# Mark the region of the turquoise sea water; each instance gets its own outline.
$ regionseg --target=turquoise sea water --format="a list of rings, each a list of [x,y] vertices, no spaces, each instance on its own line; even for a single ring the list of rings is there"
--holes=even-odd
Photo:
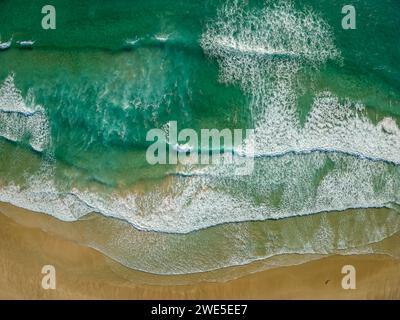
[[[0,42],[11,41],[11,47],[0,51],[0,200],[72,222],[92,212],[120,219],[122,224],[127,223],[134,233],[116,231],[120,250],[115,247],[115,239],[105,243],[98,240],[89,244],[127,265],[146,271],[162,273],[185,273],[244,263],[281,253],[328,253],[365,246],[398,232],[400,195],[400,80],[399,1],[352,1],[356,9],[357,29],[347,31],[341,27],[343,1],[121,1],[52,1],[56,11],[56,30],[43,30],[41,25],[43,1],[5,0],[0,3]],[[169,121],[177,121],[179,129],[255,129],[254,170],[248,175],[237,175],[224,166],[150,165],[146,160],[146,133],[153,128],[164,128]],[[170,257],[162,268],[134,261],[128,248],[137,245],[158,248],[152,237],[136,234],[137,229],[161,234]],[[196,249],[191,250],[193,264],[177,267],[172,263],[183,251],[181,242],[189,237],[194,249],[201,241],[209,241],[211,255],[206,262],[203,255],[196,261]],[[390,208],[380,219],[361,210],[354,222],[347,218],[334,218],[327,224],[323,215],[352,208]],[[277,218],[291,226],[290,237],[268,236],[268,229]],[[340,219],[353,224],[364,222],[368,229],[361,235],[339,230]],[[311,226],[295,231],[292,220],[295,215]],[[35,41],[30,48],[21,48],[17,41]],[[226,249],[222,259],[220,250],[211,250],[220,245]],[[306,217],[314,213],[319,218]]]

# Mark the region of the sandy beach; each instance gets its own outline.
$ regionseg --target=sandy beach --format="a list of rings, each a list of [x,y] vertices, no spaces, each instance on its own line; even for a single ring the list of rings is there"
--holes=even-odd
[[[35,219],[46,219],[48,224],[57,223],[56,219],[45,215],[38,215],[1,203],[0,211],[12,212],[16,220],[12,219],[4,214],[0,214],[0,299],[189,299],[400,299],[400,261],[385,255],[374,255],[332,256],[294,266],[277,268],[253,273],[225,282],[216,282],[198,281],[199,274],[185,276],[185,281],[192,280],[193,284],[173,285],[184,276],[159,276],[132,270],[121,265],[93,249],[82,246],[74,242],[32,226]],[[344,290],[341,286],[341,267],[348,264],[354,265],[357,271],[357,290]],[[43,266],[51,264],[56,268],[57,290],[44,290],[41,286],[42,275],[41,270]],[[229,272],[245,273],[246,269],[254,271],[254,264],[233,268]],[[24,218],[24,226],[17,222],[18,218]],[[398,234],[390,241],[398,244]]]

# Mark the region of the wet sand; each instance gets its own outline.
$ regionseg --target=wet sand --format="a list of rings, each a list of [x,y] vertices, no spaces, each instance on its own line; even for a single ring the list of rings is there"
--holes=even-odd
[[[33,226],[35,219],[47,219],[49,224],[54,218],[43,215],[24,215],[25,223],[17,223],[18,219],[13,219],[0,213],[0,299],[7,299],[330,299],[400,299],[400,261],[385,255],[368,255],[332,256],[294,266],[271,269],[242,276],[237,279],[223,282],[215,282],[199,281],[200,273],[187,276],[159,276],[132,270],[121,265],[97,251]],[[357,288],[353,290],[344,290],[341,286],[342,277],[341,270],[343,265],[353,265],[357,270],[356,279]],[[56,290],[44,290],[41,286],[42,277],[41,270],[44,265],[53,265],[56,270]],[[247,268],[251,273],[256,268],[252,265],[230,268],[230,272],[237,272],[242,275]],[[176,285],[183,278],[191,280],[192,284]],[[1,212],[13,206],[0,204]],[[398,234],[391,243],[398,243]],[[13,207],[16,218],[18,208]]]

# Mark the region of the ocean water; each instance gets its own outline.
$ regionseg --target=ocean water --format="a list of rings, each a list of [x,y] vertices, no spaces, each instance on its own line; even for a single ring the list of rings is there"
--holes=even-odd
[[[342,1],[215,1],[62,1],[53,1],[57,19],[56,30],[42,30],[42,1],[5,0],[0,3],[0,43],[11,42],[0,53],[0,200],[66,221],[78,220],[93,212],[112,220],[114,236],[105,241],[95,236],[96,224],[83,242],[132,268],[161,274],[201,272],[249,262],[282,254],[325,254],[342,252],[371,252],[372,245],[398,232],[400,220],[400,42],[398,38],[400,4],[397,0],[353,1],[357,14],[357,29],[342,29]],[[240,155],[241,164],[255,166],[250,175],[239,175],[229,166],[150,165],[146,160],[146,133],[153,128],[164,128],[169,121],[177,121],[179,129],[254,129],[253,153]],[[136,258],[150,251],[157,258],[164,251],[165,262],[161,266],[152,258]],[[30,47],[22,47],[17,41],[33,41]],[[177,258],[192,256],[190,265]],[[364,232],[350,232],[362,226]]]

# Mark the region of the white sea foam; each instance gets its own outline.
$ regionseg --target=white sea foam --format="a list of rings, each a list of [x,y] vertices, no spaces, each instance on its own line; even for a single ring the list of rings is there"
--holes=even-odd
[[[50,142],[50,130],[48,120],[44,110],[41,106],[35,105],[33,95],[29,91],[26,99],[23,98],[20,90],[15,87],[14,74],[10,74],[4,81],[0,88],[0,136],[12,141],[20,141],[26,137],[29,139],[29,143],[34,150],[41,152],[49,146]]]
[[[301,125],[290,107],[290,99],[284,100],[281,96],[277,97],[272,94],[269,99],[268,112],[259,117],[256,123],[255,155],[273,156],[290,152],[304,153],[316,150],[341,152],[377,160],[386,160],[400,165],[400,131],[395,121],[388,117],[376,125],[367,117],[365,107],[361,104],[348,101],[340,102],[338,98],[328,92],[323,92],[316,96],[304,125]]]
[[[217,60],[220,65],[220,77],[222,81],[227,83],[238,82],[244,90],[255,95],[260,94],[260,84],[266,85],[271,79],[292,77],[303,63],[315,67],[331,59],[339,59],[340,55],[334,44],[332,33],[328,25],[313,12],[297,12],[290,3],[281,1],[277,4],[268,6],[262,9],[247,9],[244,2],[234,1],[228,1],[219,11],[216,20],[209,23],[201,38],[201,45],[206,53]],[[272,55],[285,59],[269,59]]]
[[[105,194],[90,190],[64,189],[56,184],[54,176],[49,168],[32,177],[24,189],[13,185],[2,187],[0,201],[9,202],[21,207],[50,214],[67,221],[75,220],[90,212],[96,212],[128,221],[139,229],[176,233],[184,233],[222,223],[253,220],[277,219],[328,211],[338,211],[350,208],[387,207],[392,203],[400,203],[400,169],[384,162],[376,162],[338,154],[312,153],[303,156],[289,155],[278,157],[256,159],[254,175],[226,177],[226,172],[218,173],[217,167],[189,171],[190,175],[183,177],[175,177],[172,183],[167,186],[155,186],[153,191],[142,194],[132,193],[124,197],[117,193]],[[329,171],[325,169],[329,163],[331,167]]]
[[[128,196],[125,198],[112,194],[102,196],[90,191],[80,191],[75,188],[69,189],[58,186],[55,181],[55,175],[54,166],[49,164],[44,164],[36,174],[30,177],[26,184],[22,187],[12,184],[4,186],[0,189],[0,201],[7,202],[20,207],[28,209],[33,211],[46,213],[65,221],[74,221],[91,212],[97,212],[109,216],[134,222],[133,214],[137,211],[135,207],[135,200],[133,196]]]
[[[15,42],[22,48],[28,48],[32,47],[35,43],[37,41],[33,40],[23,40]]]
[[[154,38],[160,42],[167,42],[170,38],[170,34],[157,34],[159,35],[155,35]]]
[[[125,44],[132,46],[134,46],[142,39],[138,38],[134,38],[130,39],[126,39],[125,41]]]
[[[0,50],[5,50],[11,47],[12,41],[13,41],[13,37],[11,37],[8,41],[4,42],[0,42]]]
[[[310,112],[303,126],[296,112],[297,105],[295,88],[297,72],[305,66],[317,67],[328,60],[340,60],[340,54],[335,47],[331,31],[328,25],[312,12],[302,13],[295,11],[291,4],[282,2],[262,9],[247,10],[242,2],[232,1],[222,7],[216,20],[209,23],[201,39],[201,44],[207,54],[217,59],[220,66],[220,80],[226,83],[238,83],[252,98],[250,106],[255,127],[255,156],[268,156],[284,154],[288,152],[309,152],[315,150],[337,151],[377,159],[400,163],[400,131],[395,121],[386,117],[377,127],[366,116],[365,108],[359,102],[341,101],[329,92],[323,92],[316,95]],[[264,59],[263,55],[273,55],[286,56],[288,59]]]
[[[10,74],[4,81],[0,88],[0,105],[1,111],[22,113],[29,115],[35,111],[26,106],[25,100],[22,96],[20,90],[16,88],[14,79],[16,75]]]

